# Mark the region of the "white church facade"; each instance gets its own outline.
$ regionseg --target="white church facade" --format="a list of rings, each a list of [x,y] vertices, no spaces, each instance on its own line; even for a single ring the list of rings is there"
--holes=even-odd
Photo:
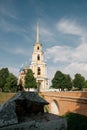
[[[33,71],[34,75],[34,76],[36,79],[38,86],[40,91],[44,91],[48,89],[49,85],[47,75],[47,69],[46,64],[44,60],[44,53],[42,49],[42,45],[39,40],[39,28],[37,24],[36,42],[34,45],[34,49],[32,55],[32,59],[31,63],[29,67],[27,66],[26,66],[22,68],[21,69],[19,74],[18,83],[18,84],[22,84],[22,85],[24,89],[24,79],[27,72],[27,69],[31,69]]]

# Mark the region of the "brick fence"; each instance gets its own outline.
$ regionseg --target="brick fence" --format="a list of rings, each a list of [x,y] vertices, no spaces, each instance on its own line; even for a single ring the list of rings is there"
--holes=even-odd
[[[60,115],[64,115],[66,113],[71,112],[78,113],[84,115],[86,115],[87,117],[87,92],[81,92],[83,91],[77,92],[78,91],[72,92],[74,91],[69,92],[69,91],[64,92],[60,91],[62,92],[42,92],[40,93],[42,97],[44,97],[49,103],[49,107],[48,105],[49,112]]]

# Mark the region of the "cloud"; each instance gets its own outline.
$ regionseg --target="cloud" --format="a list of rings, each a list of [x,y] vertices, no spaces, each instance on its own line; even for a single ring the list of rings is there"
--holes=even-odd
[[[14,52],[10,50],[12,54],[12,52],[15,54],[27,55],[28,56],[29,54],[29,50],[22,48],[15,48]]]
[[[17,47],[11,48],[13,47],[9,48],[11,47],[8,48],[4,48],[5,52],[10,53],[16,55],[18,55],[29,56],[29,52],[30,53],[28,48]]]
[[[66,46],[54,46],[52,47],[47,49],[45,54],[48,60],[49,59],[50,59],[55,63],[59,61],[60,62],[68,62],[70,58],[71,60],[72,56],[72,50],[73,48]]]
[[[21,28],[21,27],[16,24],[12,23],[8,20],[4,19],[6,18],[4,17],[5,18],[1,17],[0,20],[1,18],[0,23],[0,27],[2,31],[9,32],[22,33],[26,33],[27,32],[26,29]]]
[[[0,69],[4,68],[8,68],[9,72],[14,74],[14,75],[18,77],[19,73],[19,71],[20,67],[14,66],[7,66],[3,65],[5,66],[1,65],[3,66],[0,65]]]
[[[53,33],[51,31],[50,32],[48,28],[45,29],[44,27],[41,27],[40,32],[42,35],[49,36],[53,36]]]
[[[16,8],[15,10],[14,5],[12,1],[8,2],[2,2],[2,4],[0,4],[0,15],[1,15],[8,18],[8,17],[13,19],[17,19],[18,18],[17,15]],[[10,4],[10,9],[9,7]]]
[[[72,51],[73,55],[72,53],[73,60],[75,60],[79,62],[83,62],[81,61],[86,62],[87,60],[86,54],[87,50],[87,35],[86,26],[84,29],[84,27],[79,25],[79,23],[78,23],[74,20],[67,19],[64,19],[60,20],[57,24],[57,29],[61,31],[61,32],[65,34],[69,34],[68,36],[68,38],[71,33],[72,34],[76,36],[79,36],[79,40],[76,42],[78,42],[78,46],[75,48],[71,50],[71,49],[70,47],[70,51]]]
[[[75,51],[73,53],[73,60],[75,61],[81,62],[85,63],[83,62],[87,63],[87,55],[86,57],[87,53],[87,43],[84,43],[80,44],[76,49],[75,47]]]
[[[6,33],[4,34],[8,33],[9,37],[10,35],[9,36],[10,32],[12,34],[15,36],[16,35],[18,39],[19,35],[24,41],[25,39],[25,42],[29,42],[31,40],[29,36],[30,31],[28,29],[25,25],[25,27],[22,26],[21,28],[21,26],[14,23],[12,23],[4,18],[2,17],[0,17],[0,31]],[[2,32],[2,34],[3,34],[3,33]],[[10,38],[11,40],[11,37]]]
[[[45,56],[47,60],[52,60],[54,63],[59,62],[64,62],[62,63],[66,62],[69,63],[74,61],[81,62],[86,62],[87,60],[87,55],[86,57],[87,51],[87,43],[83,43],[79,44],[79,46],[75,47],[66,46],[64,45],[65,46],[61,46],[57,45],[59,46],[54,46],[50,48],[47,49],[45,53],[46,56]]]
[[[8,68],[10,72],[11,73],[12,73],[16,76],[18,77],[19,73],[19,68],[18,67],[10,66]]]
[[[79,25],[75,20],[69,19],[61,19],[57,24],[56,26],[59,31],[65,34],[69,34],[73,35],[84,36],[86,35],[86,31],[85,28],[81,28],[83,27]]]
[[[50,54],[50,59],[47,60],[48,64],[50,60],[50,65],[48,67],[48,73],[49,71],[48,76],[49,77],[51,81],[56,71],[59,70],[64,73],[69,74],[71,74],[69,75],[73,78],[76,73],[80,73],[81,74],[87,79],[87,59],[85,54],[84,53],[84,50],[83,53],[79,51],[76,51],[79,49],[74,49],[74,47],[71,51],[71,47],[70,49],[71,53],[67,53],[66,55],[64,54],[63,56],[64,51],[62,54],[63,49],[61,49],[61,52],[58,52],[57,49],[55,53],[51,51],[50,50],[49,56]],[[82,57],[80,57],[80,52],[82,56]],[[76,55],[77,54],[79,55],[77,58]],[[83,56],[84,54],[85,56],[85,58],[83,58]],[[52,48],[49,49],[52,50]],[[55,61],[56,59],[56,63]],[[71,58],[68,58],[69,57]]]
[[[46,54],[48,64],[51,60],[51,64],[49,65],[49,69],[53,70],[51,72],[53,75],[54,73],[55,72],[58,70],[61,70],[62,72],[67,73],[71,75],[73,77],[75,73],[80,73],[86,77],[87,79],[87,58],[86,54],[87,50],[87,45],[86,43],[82,44],[84,43],[81,44],[78,46],[74,48],[75,47],[63,46],[54,46],[50,48],[47,49],[45,54]],[[53,67],[54,66],[56,67]],[[50,78],[50,75],[49,76]],[[51,77],[52,79],[52,76]]]
[[[9,17],[13,19],[18,19],[17,15],[15,15],[17,14],[12,11],[4,9],[6,8],[0,7],[0,10],[1,14],[5,16],[5,17]]]
[[[59,40],[57,43],[59,45],[56,45],[46,49],[45,56],[46,54],[45,58],[46,56],[47,63],[52,63],[50,64],[49,65],[48,70],[50,74],[48,76],[51,80],[53,77],[53,76],[57,70],[59,70],[63,72],[63,73],[70,74],[71,77],[73,78],[76,73],[80,73],[87,78],[87,55],[86,57],[87,49],[87,37],[86,33],[87,35],[86,26],[85,28],[78,23],[74,20],[68,19],[61,19],[56,25],[56,27],[59,34],[60,32],[64,35],[63,36],[67,35],[68,39],[70,37],[71,40],[73,40],[75,39],[76,46],[72,46],[71,44],[69,45],[64,45],[62,44],[61,46],[61,40],[59,44]],[[73,37],[70,36],[74,35],[73,36]],[[77,41],[76,39],[77,36]]]
[[[87,79],[87,64],[86,63],[82,63],[74,62],[72,63],[67,66],[64,67],[66,68],[62,68],[62,71],[71,75],[72,78],[74,78],[74,76],[76,73],[80,73],[81,74]]]

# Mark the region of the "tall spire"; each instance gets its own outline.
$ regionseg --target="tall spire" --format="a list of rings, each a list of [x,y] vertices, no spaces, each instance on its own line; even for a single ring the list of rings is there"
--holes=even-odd
[[[36,39],[36,43],[39,43],[39,26],[37,22],[37,28]]]

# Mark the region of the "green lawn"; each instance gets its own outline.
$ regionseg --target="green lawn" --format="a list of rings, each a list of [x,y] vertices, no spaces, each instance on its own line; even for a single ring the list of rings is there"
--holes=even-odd
[[[64,116],[67,120],[68,126],[67,130],[87,130],[87,116],[82,115],[74,113],[71,113],[67,114]]]

